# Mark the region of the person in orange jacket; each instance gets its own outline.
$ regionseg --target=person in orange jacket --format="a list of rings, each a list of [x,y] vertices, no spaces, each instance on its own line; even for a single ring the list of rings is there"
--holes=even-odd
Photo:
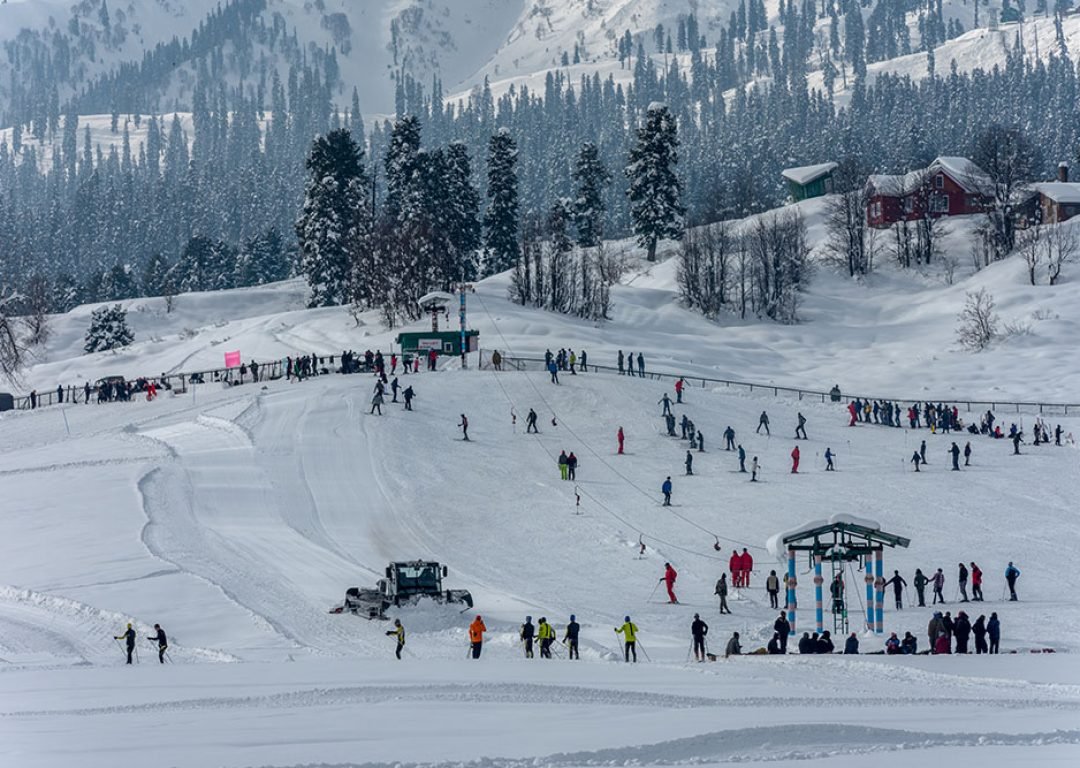
[[[479,659],[481,654],[483,641],[483,635],[487,630],[481,616],[477,615],[469,627],[469,637],[473,659]]]

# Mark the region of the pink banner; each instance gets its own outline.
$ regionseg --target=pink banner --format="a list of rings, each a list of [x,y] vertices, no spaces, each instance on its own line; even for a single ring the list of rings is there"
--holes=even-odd
[[[235,368],[241,366],[241,355],[240,351],[235,351],[231,352],[226,352],[224,356],[226,368]]]

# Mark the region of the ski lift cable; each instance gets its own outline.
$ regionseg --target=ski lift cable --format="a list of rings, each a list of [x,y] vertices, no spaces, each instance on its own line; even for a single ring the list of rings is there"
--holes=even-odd
[[[654,499],[654,495],[648,492],[613,465],[587,441],[577,434],[564,420],[561,425],[597,460],[625,482],[651,501]],[[680,514],[672,509],[672,514],[688,524],[716,538],[734,544],[766,552],[765,548],[720,535]],[[476,298],[507,350],[512,351],[511,347],[482,298],[478,294]],[[523,372],[530,385],[555,418],[559,418],[553,406],[544,396],[526,369]],[[598,500],[590,494],[586,494],[595,502],[601,504]],[[499,384],[505,395],[506,391],[500,380]],[[545,448],[554,461],[554,455]],[[721,559],[710,555],[709,558],[717,560]]]

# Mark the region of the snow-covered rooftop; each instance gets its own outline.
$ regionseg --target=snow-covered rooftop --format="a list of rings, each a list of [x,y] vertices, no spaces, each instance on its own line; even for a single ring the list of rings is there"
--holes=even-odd
[[[945,173],[968,192],[977,192],[989,182],[989,178],[981,168],[969,159],[961,157],[943,156],[937,158],[925,169],[920,169],[897,175],[877,174],[868,177],[868,185],[879,194],[891,196],[900,196],[912,193],[921,185],[928,176],[940,171]]]
[[[805,185],[828,174],[838,167],[837,162],[827,162],[820,164],[790,168],[782,170],[782,176],[796,184]]]
[[[770,536],[766,543],[766,549],[780,561],[787,559],[787,550],[784,544],[785,539],[828,526],[840,524],[856,525],[875,530],[881,530],[881,524],[876,521],[844,513],[837,513],[826,519],[817,519]]]
[[[1074,204],[1080,204],[1080,183],[1050,182],[1033,184],[1031,188],[1057,203]]]

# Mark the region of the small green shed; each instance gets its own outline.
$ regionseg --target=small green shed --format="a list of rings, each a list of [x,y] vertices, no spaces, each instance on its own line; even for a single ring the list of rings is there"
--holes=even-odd
[[[404,352],[427,354],[432,348],[440,355],[462,355],[461,343],[462,335],[460,330],[446,331],[430,331],[404,332],[398,335],[396,342]],[[466,330],[465,335],[468,353],[478,350],[478,340],[479,332],[475,330]]]
[[[786,180],[790,196],[796,202],[829,194],[833,192],[833,173],[838,166],[835,161],[815,165],[789,168],[782,171],[782,176]]]

